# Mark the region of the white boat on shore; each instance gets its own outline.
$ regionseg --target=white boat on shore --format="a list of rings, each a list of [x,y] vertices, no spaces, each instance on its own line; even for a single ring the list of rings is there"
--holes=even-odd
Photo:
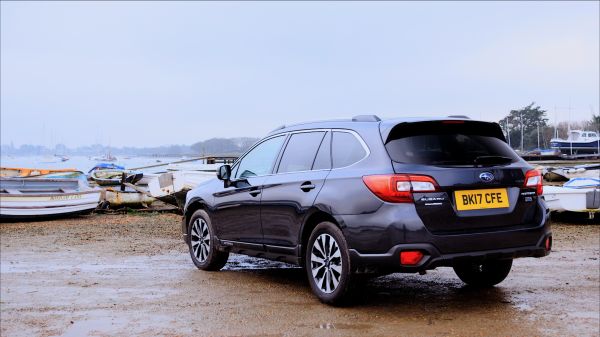
[[[575,212],[585,212],[589,213],[590,218],[593,218],[595,213],[600,211],[600,190],[596,189],[584,189],[553,186],[543,186],[543,196],[551,211],[562,212],[568,211]]]
[[[53,218],[71,215],[89,213],[97,207],[102,189],[86,186],[80,179],[54,179],[32,178],[9,178],[1,177],[0,182],[0,219],[5,220],[9,219],[16,220],[28,220],[40,218]]]
[[[152,197],[162,201],[176,206],[182,208],[185,204],[187,192],[203,182],[211,179],[216,178],[216,172],[186,171],[178,171],[176,172],[170,172],[163,174],[149,182],[148,187],[149,192]]]
[[[204,164],[196,162],[191,162],[187,163],[182,163],[176,164],[178,163],[169,164],[166,171],[196,171],[211,172],[215,172],[223,164]]]

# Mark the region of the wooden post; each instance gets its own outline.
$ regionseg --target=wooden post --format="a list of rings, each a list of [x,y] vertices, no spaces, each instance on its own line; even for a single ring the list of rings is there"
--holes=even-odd
[[[125,172],[122,172],[121,185],[121,192],[124,192],[125,190],[125,185],[127,177],[127,176]]]

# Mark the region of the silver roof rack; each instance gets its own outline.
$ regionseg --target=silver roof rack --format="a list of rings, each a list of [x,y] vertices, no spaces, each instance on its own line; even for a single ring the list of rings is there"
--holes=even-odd
[[[382,120],[377,116],[375,115],[358,115],[353,117],[352,116],[352,121],[355,122],[378,122]]]

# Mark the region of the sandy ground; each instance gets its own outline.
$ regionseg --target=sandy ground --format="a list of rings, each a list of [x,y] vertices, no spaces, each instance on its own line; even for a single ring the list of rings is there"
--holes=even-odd
[[[531,258],[515,260],[511,274],[502,284],[490,289],[473,289],[462,284],[450,268],[439,268],[424,275],[395,274],[370,280],[353,307],[337,308],[323,305],[314,297],[302,268],[233,254],[224,270],[217,272],[204,272],[195,268],[189,258],[187,248],[178,235],[180,216],[175,214],[145,215],[122,215],[96,214],[63,220],[1,224],[1,336],[182,336],[201,335],[220,336],[346,336],[350,335],[403,336],[481,335],[506,336],[597,336],[599,332],[600,260],[599,222],[564,217],[554,224],[554,251],[549,257],[538,259]]]

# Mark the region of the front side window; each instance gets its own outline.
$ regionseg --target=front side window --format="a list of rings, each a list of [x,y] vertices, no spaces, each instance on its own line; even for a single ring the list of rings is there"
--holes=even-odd
[[[363,159],[367,154],[366,150],[359,141],[353,134],[346,132],[333,132],[333,137],[331,150],[332,154],[332,160],[333,168],[339,168],[349,166]]]
[[[311,170],[319,147],[322,142],[325,132],[306,132],[300,133],[292,134],[284,152],[277,172],[280,173],[304,171]]]
[[[244,156],[238,166],[235,178],[241,178],[264,175],[269,174],[272,165],[285,138],[283,135],[266,140],[257,146]]]

